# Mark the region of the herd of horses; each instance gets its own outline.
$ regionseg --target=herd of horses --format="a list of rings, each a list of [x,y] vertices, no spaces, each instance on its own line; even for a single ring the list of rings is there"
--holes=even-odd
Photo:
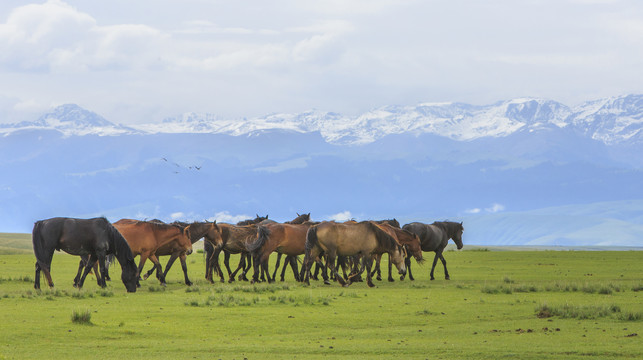
[[[463,223],[445,221],[428,224],[414,222],[400,227],[398,220],[336,222],[332,221],[312,222],[309,213],[300,215],[291,221],[280,223],[261,216],[235,224],[219,223],[206,221],[189,223],[175,222],[170,224],[157,220],[143,221],[124,218],[111,224],[105,217],[86,219],[56,217],[35,222],[32,234],[33,247],[36,258],[34,288],[40,290],[40,272],[42,271],[50,287],[54,286],[51,276],[51,264],[54,251],[62,251],[81,257],[77,274],[74,280],[74,287],[82,288],[86,277],[93,268],[99,286],[104,287],[109,279],[109,263],[114,257],[122,267],[121,278],[128,292],[135,292],[142,278],[146,279],[154,273],[163,286],[170,268],[177,258],[181,261],[185,284],[192,285],[188,277],[186,256],[192,254],[192,244],[203,238],[206,261],[205,278],[213,284],[215,274],[219,275],[220,281],[225,282],[224,273],[219,262],[219,253],[224,252],[224,263],[230,283],[239,275],[238,280],[275,282],[282,256],[286,255],[280,277],[282,282],[289,265],[296,280],[309,284],[311,278],[317,280],[320,273],[326,285],[333,279],[344,287],[361,280],[365,271],[367,286],[374,287],[372,276],[381,281],[380,261],[383,254],[388,254],[388,280],[393,281],[392,266],[396,267],[402,281],[408,273],[410,281],[414,279],[411,272],[411,257],[419,263],[423,262],[423,252],[435,252],[430,277],[434,281],[434,270],[439,259],[443,263],[446,280],[449,276],[443,253],[449,239],[454,241],[458,249],[462,248]],[[277,261],[274,272],[270,274],[268,265],[271,253],[277,253]],[[232,271],[229,261],[231,254],[241,254],[236,270]],[[159,261],[159,256],[171,256],[164,271]],[[154,266],[147,272],[142,271],[148,258]],[[134,260],[136,256],[140,257],[138,267]],[[252,268],[252,279],[247,278]],[[298,260],[304,254],[303,262]]]

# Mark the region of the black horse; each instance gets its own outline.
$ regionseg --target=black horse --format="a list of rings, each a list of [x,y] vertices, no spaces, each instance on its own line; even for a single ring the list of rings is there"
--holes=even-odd
[[[114,254],[120,263],[122,270],[121,278],[128,292],[136,292],[137,269],[131,249],[124,238],[111,224],[108,220],[103,217],[90,219],[58,218],[37,221],[34,225],[32,237],[34,252],[37,260],[36,265],[34,288],[40,290],[40,271],[43,271],[50,287],[54,286],[50,273],[50,269],[54,251],[62,250],[70,254],[88,258],[83,275],[77,285],[80,289],[87,275],[97,260],[100,267],[100,274],[96,274],[99,286],[106,287],[105,276],[106,270],[105,259],[108,254]]]
[[[429,225],[423,223],[415,222],[404,225],[403,229],[411,232],[417,235],[420,239],[421,247],[422,251],[434,251],[435,255],[430,274],[430,279],[434,281],[434,269],[439,258],[444,266],[445,275],[445,279],[450,279],[447,269],[446,261],[443,256],[444,249],[447,245],[449,239],[453,239],[458,249],[463,248],[462,235],[464,230],[462,223],[450,222],[435,222]],[[411,255],[406,258],[406,266],[410,281],[414,279],[411,272]],[[404,274],[400,278],[404,280]]]

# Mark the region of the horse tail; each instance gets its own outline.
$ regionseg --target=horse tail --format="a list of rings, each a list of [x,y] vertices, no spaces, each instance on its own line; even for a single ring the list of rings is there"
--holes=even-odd
[[[247,245],[247,250],[251,253],[255,253],[261,249],[265,244],[269,237],[271,232],[270,231],[267,227],[263,226],[258,226],[257,231],[257,239],[255,240],[251,243]]]
[[[313,226],[308,229],[306,237],[305,248],[306,254],[310,253],[311,250],[317,245],[319,240],[318,239],[317,230],[318,230],[317,226]]]
[[[42,232],[43,221],[36,221],[34,225],[32,232],[32,240],[34,253],[38,264],[40,264],[41,268],[48,268],[44,266],[45,262],[46,256],[44,248],[44,240]]]

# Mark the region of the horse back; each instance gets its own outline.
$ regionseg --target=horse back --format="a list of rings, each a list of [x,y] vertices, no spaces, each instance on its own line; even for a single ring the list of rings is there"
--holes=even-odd
[[[439,251],[446,247],[448,240],[445,232],[440,227],[417,222],[414,222],[409,224],[404,225],[403,229],[415,234],[419,237],[422,251]]]

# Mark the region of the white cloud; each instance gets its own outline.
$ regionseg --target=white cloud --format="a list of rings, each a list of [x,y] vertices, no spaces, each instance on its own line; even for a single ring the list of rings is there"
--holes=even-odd
[[[344,211],[330,216],[329,219],[329,220],[341,222],[347,221],[353,219],[353,216],[350,211]]]
[[[479,208],[472,208],[474,209],[469,209],[465,210],[466,213],[473,214],[477,214],[481,212],[481,209]]]
[[[182,212],[175,212],[171,214],[170,213],[170,217],[172,221],[183,219],[185,218],[185,214]]]
[[[239,222],[253,217],[246,215],[232,215],[227,211],[221,211],[223,212],[218,212],[212,217],[207,220],[210,221],[214,221],[235,224]]]
[[[156,11],[145,11],[147,4],[133,3],[126,10],[122,2],[90,2],[78,0],[52,0],[15,7],[0,19],[0,96],[16,97],[18,102],[32,101],[36,104],[77,103],[98,112],[112,122],[128,123],[156,121],[185,111],[207,112],[233,118],[260,116],[273,112],[296,113],[314,108],[352,115],[388,104],[411,104],[427,101],[456,101],[483,104],[520,96],[536,96],[554,99],[570,105],[593,98],[641,91],[643,43],[642,31],[643,2],[594,0],[523,2],[500,0],[492,3],[475,1],[455,2],[371,0],[306,2],[279,0],[277,5],[253,0],[236,4],[192,0],[155,3]],[[11,112],[0,107],[0,114]]]
[[[505,209],[505,206],[497,203],[495,203],[490,206],[491,207],[485,208],[486,213],[487,212],[491,213],[495,213],[506,210]]]

